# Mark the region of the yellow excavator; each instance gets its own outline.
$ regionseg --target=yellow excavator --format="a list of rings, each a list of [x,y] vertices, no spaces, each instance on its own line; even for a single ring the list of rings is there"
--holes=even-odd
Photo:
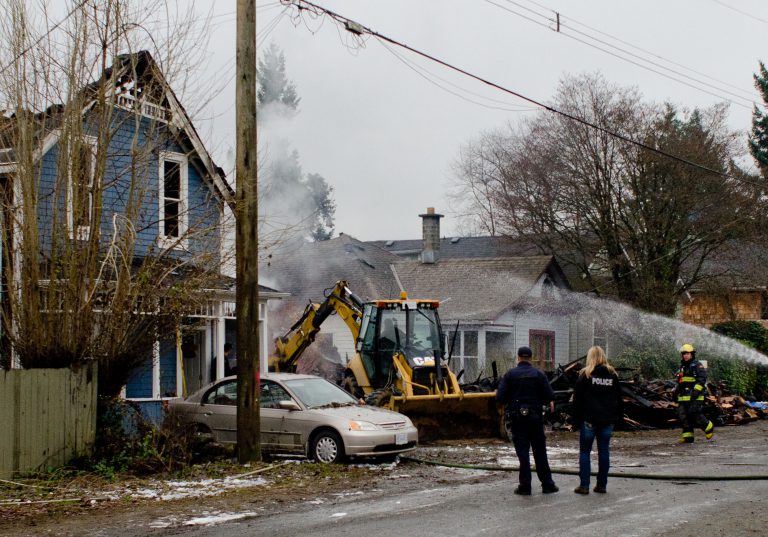
[[[285,334],[275,339],[275,350],[269,361],[269,370],[294,372],[302,353],[314,340],[323,322],[333,313],[339,315],[349,329],[355,341],[356,353],[346,366],[343,388],[370,404],[384,407],[408,415],[419,429],[421,441],[442,438],[457,438],[497,436],[501,434],[501,414],[495,402],[495,392],[464,392],[445,355],[445,340],[438,313],[439,302],[435,300],[411,299],[403,292],[398,299],[363,301],[350,290],[346,281],[339,281],[326,291],[326,299],[321,303],[310,303],[299,320]]]

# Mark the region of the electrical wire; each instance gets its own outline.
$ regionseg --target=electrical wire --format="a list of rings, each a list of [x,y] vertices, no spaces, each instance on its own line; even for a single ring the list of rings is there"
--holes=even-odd
[[[397,53],[395,50],[385,43],[383,43],[384,48],[415,73],[431,84],[448,93],[473,104],[487,108],[492,109],[511,112],[525,112],[537,109],[531,107],[525,108],[510,108],[508,103],[495,99],[488,98],[460,87],[424,69],[420,69],[415,63],[410,61],[402,55]],[[488,101],[498,103],[506,106],[500,106],[488,104],[469,98],[461,94],[462,91],[469,94]],[[436,82],[435,79],[439,80],[445,84],[455,87],[459,91],[454,91]]]
[[[714,3],[721,5],[721,6],[739,13],[753,19],[763,23],[768,24],[768,20],[766,20],[739,9],[735,7],[729,5],[719,0],[713,0]]]
[[[79,4],[72,9],[65,17],[49,29],[33,43],[19,53],[5,66],[0,71],[0,75],[2,75],[22,57],[40,43],[43,39],[49,35],[81,8],[90,0],[82,0]]]
[[[561,25],[567,25],[568,20],[569,21],[622,44],[630,47],[650,56],[657,58],[674,66],[696,74],[718,83],[736,90],[747,96],[751,100],[753,97],[753,91],[748,91],[743,88],[711,76],[670,59],[664,57],[656,53],[638,46],[620,38],[600,30],[577,20],[572,17],[567,17],[566,21],[561,21]],[[557,14],[561,13],[534,0],[524,0],[539,7],[553,12]]]
[[[748,104],[743,103],[705,89],[685,80],[658,70],[661,69],[671,71],[671,69],[651,60],[646,59],[636,54],[589,35],[573,28],[572,31],[596,42],[615,49],[658,68],[651,67],[606,49],[563,31],[565,24],[561,21],[558,33],[578,42],[636,66],[712,96],[723,99],[736,106],[751,110],[753,101],[729,91],[692,77],[683,75],[688,79],[715,90],[729,94],[733,97],[747,102]],[[538,25],[549,28],[549,26],[507,7],[501,5],[492,0],[485,0],[485,2],[530,21]],[[501,0],[531,12],[550,21],[549,18],[519,4],[513,0]]]
[[[399,47],[491,87],[514,96],[535,106],[627,143],[719,177],[760,187],[764,186],[754,181],[733,176],[727,173],[713,169],[690,160],[657,148],[623,134],[621,134],[564,111],[482,77],[421,50],[410,46],[402,42],[373,30],[335,12],[306,0],[281,0],[288,5],[292,5],[301,10],[314,10],[316,14],[324,14],[356,35],[366,34]]]

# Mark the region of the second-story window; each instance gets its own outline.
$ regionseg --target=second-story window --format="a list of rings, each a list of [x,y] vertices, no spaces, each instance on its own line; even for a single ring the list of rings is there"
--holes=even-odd
[[[94,190],[96,155],[96,139],[92,137],[84,137],[78,143],[70,144],[67,202],[67,209],[68,223],[72,238],[79,240],[86,240],[89,234],[93,216],[94,202]]]
[[[185,155],[177,153],[161,153],[159,171],[159,230],[160,238],[167,246],[183,246],[184,238],[187,228],[186,200],[187,194],[187,171],[188,161]]]

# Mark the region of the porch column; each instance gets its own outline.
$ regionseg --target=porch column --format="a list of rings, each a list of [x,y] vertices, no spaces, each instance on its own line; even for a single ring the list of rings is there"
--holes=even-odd
[[[216,342],[215,346],[216,360],[216,378],[222,378],[225,372],[224,355],[224,348],[226,333],[225,319],[220,316],[215,320],[216,332]]]

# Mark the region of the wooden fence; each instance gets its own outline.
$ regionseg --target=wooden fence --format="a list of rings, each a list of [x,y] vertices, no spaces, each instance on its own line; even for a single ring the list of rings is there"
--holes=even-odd
[[[63,465],[76,456],[90,454],[95,440],[97,393],[97,371],[95,362],[73,371],[69,369],[40,369],[0,371],[0,478],[4,479],[43,468]]]

